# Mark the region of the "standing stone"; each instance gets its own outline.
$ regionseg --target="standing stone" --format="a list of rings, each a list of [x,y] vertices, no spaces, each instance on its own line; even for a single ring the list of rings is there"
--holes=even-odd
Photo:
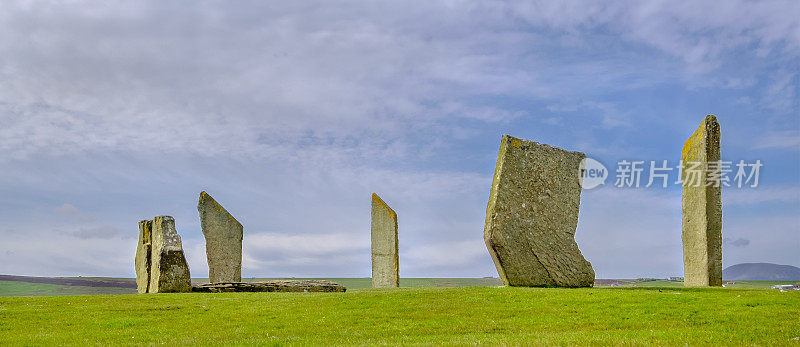
[[[216,201],[204,191],[199,196],[198,209],[201,222],[201,227],[206,240],[206,250],[209,269],[209,278],[211,283],[226,282],[241,282],[243,228],[241,224]]]
[[[139,222],[139,241],[135,257],[135,264],[137,289],[139,293],[145,293],[149,292],[151,260],[152,232],[152,221],[148,220],[143,220]]]
[[[577,225],[581,191],[579,176],[580,163],[585,157],[584,153],[567,151],[556,147],[503,135],[487,208],[484,237],[488,250],[505,285],[520,286],[593,287],[595,274],[591,265],[582,255],[574,239]]]
[[[690,138],[684,144],[681,157],[684,168],[681,173],[682,189],[682,235],[684,266],[684,286],[722,286],[722,230],[721,182],[714,182],[721,174],[720,166],[710,163],[719,162],[721,157],[720,138],[720,127],[714,115],[708,115]]]
[[[177,233],[173,217],[167,216],[157,216],[152,222],[152,237],[150,281],[148,292],[152,293],[165,292],[190,292],[192,288],[189,268],[184,255],[180,237]]]
[[[390,208],[377,194],[373,193],[371,207],[371,235],[372,269],[372,284],[374,288],[385,287],[399,287],[399,282],[398,231],[397,218],[395,211]]]

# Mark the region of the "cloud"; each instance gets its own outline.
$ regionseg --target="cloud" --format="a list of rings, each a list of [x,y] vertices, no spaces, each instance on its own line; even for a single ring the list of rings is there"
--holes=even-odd
[[[760,139],[756,141],[754,148],[759,149],[785,149],[798,151],[800,148],[800,131],[796,130],[784,130],[780,131],[772,131],[768,133]]]
[[[760,103],[766,108],[770,109],[774,112],[784,112],[793,110],[797,116],[798,109],[798,98],[800,98],[800,90],[798,90],[798,79],[800,76],[796,69],[790,70],[781,68],[776,71],[772,72],[769,81],[768,85],[763,92]]]
[[[745,247],[749,245],[750,244],[750,240],[742,238],[730,238],[726,237],[724,238],[723,239],[723,245],[727,246],[740,247]]]
[[[292,235],[273,233],[256,233],[247,235],[248,253],[255,253],[270,256],[289,254],[297,256],[306,256],[310,254],[321,257],[324,257],[331,254],[346,253],[356,251],[363,251],[369,248],[368,242],[364,242],[364,238],[354,238],[352,234],[314,234]]]
[[[586,259],[591,262],[598,278],[624,278],[630,274],[654,277],[676,276],[682,273],[681,238],[681,204],[680,191],[656,189],[624,189],[602,186],[602,187],[582,192],[580,211],[576,237],[579,246]]]
[[[764,186],[762,185],[753,189],[748,186],[743,186],[743,188],[730,187],[729,189],[724,189],[722,196],[723,202],[723,206],[749,206],[767,203],[796,203],[800,202],[800,187],[787,185],[775,186]]]
[[[731,51],[754,43],[766,50],[797,52],[798,46],[797,22],[789,13],[797,4],[791,2],[675,4],[671,2],[603,4],[476,4],[453,7],[437,1],[419,5],[418,10],[400,10],[394,6],[352,6],[344,12],[330,6],[282,5],[266,10],[256,3],[219,7],[213,4],[176,7],[150,2],[127,5],[111,3],[101,7],[90,4],[9,4],[4,9],[5,27],[0,42],[3,54],[0,112],[5,120],[0,132],[0,147],[7,158],[26,158],[37,153],[61,153],[118,150],[155,153],[176,151],[215,156],[263,157],[291,151],[309,138],[352,150],[351,137],[372,145],[410,147],[404,154],[412,155],[428,142],[406,141],[408,135],[446,126],[461,128],[452,120],[462,118],[490,122],[514,120],[527,112],[511,105],[487,107],[470,102],[478,97],[499,95],[550,100],[558,97],[593,98],[590,89],[615,90],[633,87],[630,71],[648,72],[648,65],[609,55],[587,64],[566,59],[552,61],[545,48],[552,45],[555,51],[571,45],[569,41],[545,40],[549,35],[592,40],[598,36],[588,29],[607,27],[633,44],[645,44],[681,58],[695,70],[715,64]],[[607,102],[586,101],[603,109],[602,126],[609,128],[631,124]],[[665,72],[649,74],[646,84],[659,83],[671,77]],[[541,33],[513,22],[515,17],[533,24]],[[582,49],[591,48],[589,40],[577,44]],[[775,13],[760,17],[751,13]]]
[[[80,239],[105,238],[112,238],[118,235],[120,230],[116,227],[105,225],[100,226],[84,227],[79,228],[65,233],[75,236]]]
[[[482,76],[491,60],[459,41],[430,41],[413,32],[405,33],[377,22],[383,11],[368,8],[336,21],[331,7],[311,8],[301,17],[290,8],[270,12],[274,18],[252,19],[250,9],[193,7],[179,9],[144,2],[119,12],[112,6],[90,10],[88,6],[34,5],[26,9],[7,7],[8,29],[13,35],[43,38],[35,41],[0,40],[5,56],[3,73],[8,83],[0,88],[0,109],[5,125],[0,132],[0,148],[11,158],[25,158],[38,153],[60,154],[115,150],[149,153],[182,152],[211,156],[263,157],[288,152],[303,146],[307,139],[335,146],[356,136],[366,146],[392,146],[409,133],[437,127],[450,118],[466,118],[489,122],[517,117],[523,110],[462,106],[469,99],[458,96],[456,92],[482,93],[495,86],[467,76]],[[203,41],[160,20],[169,16],[203,35]],[[53,17],[45,7],[60,7],[59,16]],[[360,150],[345,144],[343,150]],[[188,43],[195,48],[178,49]],[[320,20],[318,25],[305,25]]]
[[[446,242],[433,244],[417,245],[410,246],[403,254],[403,258],[409,260],[412,265],[418,268],[449,268],[467,266],[477,261],[484,261],[488,256],[488,252],[484,243],[471,239],[457,242]]]
[[[704,70],[718,66],[725,54],[737,48],[755,44],[762,53],[778,50],[793,52],[800,50],[800,21],[793,14],[800,6],[795,1],[766,1],[762,2],[734,1],[725,2],[701,1],[682,2],[663,1],[590,4],[578,2],[549,2],[515,3],[511,5],[515,14],[534,25],[554,27],[573,32],[584,26],[597,27],[607,25],[617,30],[629,40],[641,42],[674,56],[679,57],[692,66],[692,70]]]
[[[175,216],[194,275],[208,270],[195,204],[198,191],[208,190],[245,225],[245,274],[254,276],[369,275],[369,193],[378,192],[399,214],[403,276],[480,276],[495,273],[482,240],[483,219],[500,133],[511,133],[571,149],[610,156],[605,161],[665,154],[656,148],[679,149],[687,129],[697,127],[693,114],[740,99],[750,101],[731,112],[729,129],[768,135],[757,146],[769,155],[772,149],[796,147],[797,90],[791,68],[800,47],[800,33],[794,1],[588,3],[584,2],[407,3],[166,3],[145,1],[89,3],[8,2],[0,13],[0,202],[0,218],[7,220],[0,249],[24,256],[1,258],[0,273],[130,275],[137,220],[165,214]],[[584,193],[578,237],[581,246],[601,276],[676,274],[680,271],[680,196],[674,191],[602,189]],[[759,208],[775,201],[797,206],[793,185],[723,194],[726,205]],[[736,237],[752,240],[753,258],[777,252],[740,228]],[[776,224],[773,242],[783,244],[791,224]]]
[[[58,215],[63,216],[70,220],[77,221],[83,223],[87,223],[96,222],[99,220],[97,217],[83,214],[78,208],[70,204],[64,203],[53,210]]]
[[[0,244],[0,273],[7,274],[49,276],[132,276],[133,272],[132,261],[135,251],[136,243],[116,238],[92,238],[84,239],[63,232],[54,232],[42,234],[32,231],[26,234],[9,233],[5,230],[0,230],[4,238],[4,242]]]
[[[726,265],[730,265],[748,262],[767,262],[781,264],[800,265],[794,251],[800,246],[800,218],[796,215],[797,205],[790,207],[794,214],[780,215],[773,215],[743,211],[739,214],[729,215],[723,221],[723,235],[733,241],[742,239],[750,241],[746,247],[726,247],[723,259]]]
[[[594,112],[599,112],[601,120],[600,125],[606,129],[611,129],[619,127],[631,127],[632,123],[630,119],[631,113],[619,109],[617,105],[609,102],[581,101],[576,102],[570,102],[560,105],[556,104],[548,105],[547,108],[550,111],[559,113]],[[546,119],[543,121],[553,124],[552,120]]]
[[[80,214],[79,210],[74,206],[66,203],[54,209],[54,210],[57,214],[69,216],[75,216]]]

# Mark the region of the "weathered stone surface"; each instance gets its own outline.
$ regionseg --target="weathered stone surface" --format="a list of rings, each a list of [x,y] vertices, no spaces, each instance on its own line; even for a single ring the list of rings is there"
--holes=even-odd
[[[708,115],[690,138],[684,144],[681,157],[684,167],[681,174],[682,184],[682,233],[684,268],[684,286],[722,286],[722,221],[721,186],[708,178],[720,177],[720,167],[716,165],[708,166],[709,163],[716,162],[721,159],[720,136],[720,127],[714,115]]]
[[[139,222],[139,240],[135,257],[135,265],[137,289],[139,293],[147,293],[149,290],[151,263],[152,221],[148,220],[143,220]]]
[[[399,287],[399,282],[398,233],[397,218],[395,211],[390,208],[378,195],[373,193],[371,207],[371,241],[372,263],[372,283],[373,287]]]
[[[339,284],[333,282],[322,280],[273,280],[272,281],[245,283],[247,282],[231,282],[209,283],[198,285],[191,288],[195,292],[345,292],[346,288]]]
[[[581,190],[579,179],[579,165],[585,154],[578,152],[573,152],[535,142],[503,135],[487,208],[484,238],[489,252],[504,283],[510,286],[536,286],[589,287],[593,285],[595,274],[590,263],[583,257],[574,239],[577,225]]]
[[[210,282],[241,282],[243,226],[204,190],[200,195],[198,204],[201,226],[206,242],[206,249]]]
[[[191,291],[191,282],[189,268],[184,255],[180,237],[176,232],[174,220],[171,216],[157,216],[152,222],[152,232],[151,265],[149,291],[151,293],[166,292],[187,292]]]

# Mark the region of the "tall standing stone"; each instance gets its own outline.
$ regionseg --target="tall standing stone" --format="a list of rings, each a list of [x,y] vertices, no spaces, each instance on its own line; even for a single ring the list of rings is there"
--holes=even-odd
[[[185,258],[180,237],[177,233],[173,217],[167,216],[158,216],[153,219],[152,224],[152,232],[151,265],[149,291],[151,293],[166,292],[190,292],[192,288],[189,268]]]
[[[708,115],[690,138],[684,144],[681,157],[683,165],[681,174],[682,188],[682,235],[684,266],[684,286],[722,286],[722,223],[721,184],[718,180],[721,176],[721,168],[718,164],[721,158],[720,137],[720,127],[714,115]]]
[[[581,190],[579,179],[580,162],[586,157],[583,153],[567,151],[556,147],[503,135],[486,213],[484,237],[488,250],[505,285],[520,286],[593,287],[595,273],[591,265],[582,255],[574,239],[578,220]]]
[[[227,282],[241,282],[243,226],[204,190],[200,195],[198,205],[202,231],[206,240],[206,250],[209,269],[210,283]]]
[[[151,264],[152,238],[152,220],[143,220],[139,222],[139,241],[135,257],[135,265],[137,289],[139,293],[145,293],[149,292]]]
[[[371,243],[372,265],[372,283],[373,287],[399,287],[399,281],[398,232],[397,215],[377,194],[373,193],[371,207]]]

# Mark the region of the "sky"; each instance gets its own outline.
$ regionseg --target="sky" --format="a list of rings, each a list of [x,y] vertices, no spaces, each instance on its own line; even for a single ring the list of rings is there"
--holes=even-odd
[[[506,134],[584,153],[610,170],[606,184],[582,192],[576,241],[599,278],[682,276],[680,184],[646,186],[650,161],[676,166],[684,143],[708,113],[716,115],[721,126],[723,161],[761,163],[758,187],[723,187],[723,263],[766,262],[800,266],[800,1],[622,1],[606,3],[574,1],[397,1],[393,2],[263,1],[114,1],[4,2],[0,19],[0,274],[48,276],[135,276],[133,260],[138,236],[137,221],[160,215],[174,216],[193,277],[207,277],[208,270],[196,203],[205,189],[244,225],[243,277],[370,277],[370,198],[375,191],[398,213],[401,277],[469,277],[498,276],[483,240],[485,213],[501,136]],[[641,187],[615,187],[615,172],[621,161],[645,161]]]

